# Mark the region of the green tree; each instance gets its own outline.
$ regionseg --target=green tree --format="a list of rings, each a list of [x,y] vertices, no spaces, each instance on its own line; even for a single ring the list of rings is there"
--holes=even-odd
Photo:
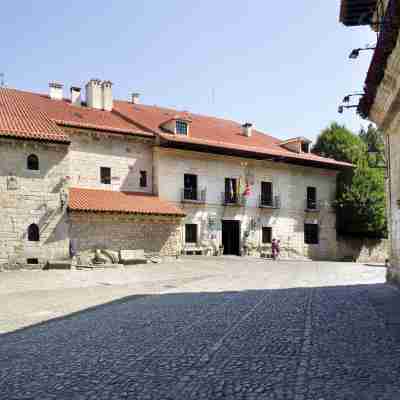
[[[384,237],[386,233],[386,210],[384,171],[376,166],[377,162],[384,159],[384,148],[382,134],[371,125],[366,130],[362,128],[357,136],[344,126],[333,122],[329,127],[323,130],[319,136],[313,149],[314,153],[341,161],[352,162],[355,168],[342,170],[338,175],[336,204],[337,214],[337,229],[340,234],[370,237]],[[367,151],[372,144],[379,150],[377,156],[371,157]]]
[[[365,142],[358,136],[354,134],[343,125],[333,122],[330,126],[323,130],[318,137],[316,142],[313,148],[313,152],[324,157],[334,158],[335,160],[353,163],[360,159],[366,150]]]

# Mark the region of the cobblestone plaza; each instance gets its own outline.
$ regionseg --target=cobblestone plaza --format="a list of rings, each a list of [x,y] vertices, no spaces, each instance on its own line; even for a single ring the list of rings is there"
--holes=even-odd
[[[1,296],[0,325],[9,326],[0,337],[0,397],[6,399],[252,399],[396,399],[400,394],[400,317],[393,311],[400,298],[399,290],[383,283],[385,271],[383,267],[348,263],[274,262],[251,259],[221,257],[214,262],[197,259],[187,259],[167,264],[138,267],[128,271],[83,271],[48,273],[57,282],[53,290],[47,290],[45,273],[21,272],[1,273],[3,283],[16,282],[14,290]],[[7,309],[6,295],[12,300],[21,299],[17,306],[18,321]],[[79,311],[76,304],[67,301],[73,296],[81,303]],[[33,323],[32,311],[36,304],[36,324],[25,326]],[[45,321],[45,310],[56,319]],[[45,296],[52,307],[40,299]]]

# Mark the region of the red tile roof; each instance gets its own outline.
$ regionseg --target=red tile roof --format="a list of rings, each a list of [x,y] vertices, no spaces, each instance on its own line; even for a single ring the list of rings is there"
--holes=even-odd
[[[9,132],[16,136],[58,140],[61,134],[66,141],[67,137],[58,125],[86,128],[120,133],[154,137],[153,133],[142,129],[131,121],[128,121],[117,112],[99,110],[82,106],[73,106],[69,100],[52,100],[46,95],[22,91],[12,89],[0,88],[0,135],[3,136]]]
[[[59,125],[85,128],[151,137],[160,136],[163,145],[186,144],[206,147],[208,149],[220,149],[220,151],[242,152],[251,156],[255,155],[262,158],[275,157],[279,160],[325,167],[338,168],[351,165],[345,163],[307,153],[298,154],[282,147],[281,140],[254,129],[251,137],[247,137],[242,134],[241,124],[230,120],[200,115],[182,111],[115,100],[113,110],[109,112],[71,104],[69,100],[53,100],[45,95],[4,88],[0,90],[0,136],[8,136],[68,142],[68,137]],[[163,123],[176,117],[190,121],[189,137],[167,133],[162,127]]]
[[[177,216],[182,217],[186,214],[177,207],[166,201],[162,200],[158,197],[149,194],[133,192],[120,192],[108,190],[90,189],[74,188],[70,188],[69,193],[69,203],[68,208],[72,211],[101,212],[111,212],[126,213],[148,215],[154,215]]]
[[[64,134],[63,130],[51,119],[47,113],[42,111],[38,103],[32,100],[31,96],[26,96],[24,92],[4,88],[0,88],[0,136],[19,137],[27,139],[45,140],[49,141],[69,143],[68,136]]]
[[[296,160],[311,161],[315,163],[341,167],[349,167],[351,164],[346,163],[308,153],[296,153],[286,149],[281,146],[282,141],[269,135],[253,129],[251,137],[247,137],[242,134],[242,128],[240,123],[229,120],[184,112],[178,113],[191,121],[189,131],[189,136],[177,135],[166,133],[160,126],[167,120],[173,118],[178,112],[175,110],[120,101],[115,101],[114,106],[121,114],[158,134],[161,138],[169,142],[196,144],[224,149],[239,150],[266,156],[270,156],[283,157],[289,160]]]

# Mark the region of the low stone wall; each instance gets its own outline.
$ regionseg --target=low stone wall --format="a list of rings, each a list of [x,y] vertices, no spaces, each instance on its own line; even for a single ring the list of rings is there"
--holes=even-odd
[[[70,230],[70,239],[76,239],[78,251],[93,250],[97,248],[102,249],[108,249],[118,251],[121,249],[143,249],[147,252],[153,252],[158,253],[163,256],[174,256],[181,251],[181,231],[180,220],[176,218],[127,215],[104,213],[93,213],[75,212],[70,214],[71,229]]]
[[[389,258],[389,241],[386,239],[374,239],[362,238],[342,237],[338,237],[337,244],[337,260],[352,260],[356,262],[367,263],[369,262],[384,263],[387,258]]]

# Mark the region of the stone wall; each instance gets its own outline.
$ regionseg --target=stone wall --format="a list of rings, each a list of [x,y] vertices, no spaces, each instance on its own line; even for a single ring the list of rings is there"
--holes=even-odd
[[[106,190],[129,191],[134,191],[150,193],[153,191],[152,174],[153,159],[152,142],[148,139],[143,139],[138,137],[101,133],[96,133],[88,131],[81,131],[74,129],[68,129],[71,139],[71,144],[69,150],[69,158],[72,166],[71,171],[71,178],[70,182],[71,186]],[[102,184],[100,181],[100,167],[111,167],[111,184]],[[140,171],[147,171],[147,187],[140,187]]]
[[[126,214],[96,213],[72,212],[70,216],[71,232],[70,230],[71,239],[77,239],[78,251],[95,250],[96,248],[103,249],[109,249],[117,251],[121,249],[127,249],[132,250],[139,249],[143,249],[147,252],[156,252],[164,256],[174,256],[181,250],[181,232],[180,219],[169,218],[165,217],[138,216]]]
[[[338,240],[338,255],[337,253],[338,260],[343,259],[347,260],[351,259],[356,262],[365,263],[384,263],[389,256],[389,250],[390,244],[388,239],[376,239],[360,238],[360,239],[348,237],[339,237]]]
[[[0,265],[14,266],[26,264],[27,259],[37,259],[40,264],[49,258],[62,258],[68,254],[68,227],[65,212],[61,207],[60,194],[66,187],[65,176],[69,174],[69,167],[67,154],[68,146],[28,141],[21,141],[9,139],[0,139]],[[40,231],[40,240],[36,242],[27,240],[27,232],[28,226],[33,223],[38,224]],[[31,154],[35,154],[39,159],[39,170],[27,170],[27,157]]]

